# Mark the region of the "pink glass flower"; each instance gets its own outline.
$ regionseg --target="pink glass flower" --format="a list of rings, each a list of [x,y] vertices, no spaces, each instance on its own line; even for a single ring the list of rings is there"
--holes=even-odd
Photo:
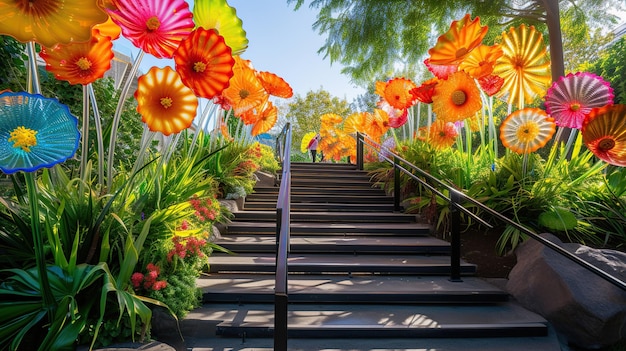
[[[174,52],[179,46],[181,41],[187,37],[194,27],[193,16],[184,0],[144,0],[140,1],[134,0],[115,0],[116,10],[108,10],[112,20],[121,27],[123,35],[137,47],[158,58],[172,58]]]
[[[383,111],[388,114],[389,126],[392,128],[398,128],[404,125],[408,120],[408,109],[404,108],[405,109],[399,109],[395,108],[389,104],[386,100],[382,100],[377,103],[377,107]]]
[[[608,82],[604,81],[601,77],[591,73],[581,72],[577,72],[560,78],[558,81],[554,82],[548,91],[545,100],[546,110],[555,120],[556,124],[559,126],[580,129],[586,115],[594,108],[613,104],[613,91]]]

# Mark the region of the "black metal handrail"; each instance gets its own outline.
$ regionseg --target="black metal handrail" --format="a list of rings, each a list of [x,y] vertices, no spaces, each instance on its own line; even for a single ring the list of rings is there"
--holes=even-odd
[[[366,135],[357,132],[357,167],[363,171],[363,152],[364,144],[376,152],[384,159],[392,164],[394,168],[394,207],[399,209],[400,186],[399,175],[400,170],[427,188],[450,204],[451,213],[450,217],[451,253],[451,281],[461,281],[460,266],[460,215],[461,211],[471,216],[487,226],[491,226],[460,204],[464,201],[469,202],[495,218],[514,227],[523,233],[569,259],[621,289],[626,290],[626,283],[618,278],[573,254],[562,247],[527,228],[521,224],[508,218],[455,188],[450,186],[427,172],[419,168],[370,138]],[[434,183],[441,188],[445,188],[449,193],[449,198],[423,179],[416,176],[414,172]]]
[[[279,157],[282,163],[282,169],[280,185],[276,209],[276,255],[274,305],[274,350],[287,351],[287,333],[288,323],[287,319],[288,309],[288,256],[290,249],[290,216],[291,194],[291,167],[290,156],[291,134],[290,124],[287,123],[277,138],[277,150],[281,150]]]

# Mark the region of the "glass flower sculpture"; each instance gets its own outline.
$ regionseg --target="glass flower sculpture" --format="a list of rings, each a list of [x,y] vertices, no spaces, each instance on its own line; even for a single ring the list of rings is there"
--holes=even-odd
[[[183,39],[189,36],[194,27],[193,16],[189,9],[187,2],[183,0],[144,0],[140,1],[132,0],[115,0],[116,10],[107,10],[112,20],[121,27],[123,36],[131,41],[133,45],[158,58],[171,58]]]
[[[100,0],[49,0],[27,1],[17,1],[1,0],[0,5],[0,34],[10,35],[21,42],[35,41],[46,47],[51,47],[59,43],[81,42],[90,40],[91,30],[94,25],[107,21],[108,16],[99,6]]]
[[[472,50],[480,45],[488,30],[488,26],[481,26],[479,17],[472,20],[470,14],[466,14],[462,19],[453,21],[448,31],[439,37],[434,47],[428,50],[429,56],[429,63],[433,65],[457,65],[463,61]]]
[[[261,111],[259,116],[253,126],[251,131],[251,135],[254,136],[268,132],[275,124],[277,120],[278,116],[278,111],[276,107],[268,100]]]
[[[227,0],[194,0],[193,14],[197,27],[202,27],[206,29],[216,29],[220,35],[224,37],[227,45],[232,49],[233,55],[240,55],[244,52],[248,45],[248,40],[244,31],[242,21],[237,16],[236,9],[228,5]]]
[[[459,71],[449,76],[447,80],[442,80],[434,87],[433,102],[433,111],[437,116],[438,119],[449,122],[455,122],[470,117],[480,110],[482,103],[480,96],[480,92],[475,82],[468,74],[463,71]]]
[[[549,116],[545,111],[537,108],[525,108],[511,113],[501,124],[500,129],[500,139],[505,147],[519,154],[527,154],[535,151],[544,146],[552,137],[555,132],[556,128],[553,118]]]
[[[606,162],[613,165],[622,167],[626,167],[626,105],[618,104],[592,109],[588,116],[584,119],[581,130],[583,142],[594,155]]]
[[[508,94],[507,102],[521,108],[524,103],[531,103],[536,96],[544,96],[551,82],[551,65],[543,39],[543,35],[532,26],[522,25],[516,28],[512,27],[509,31],[502,34],[502,45],[503,54],[497,61],[492,74],[499,76],[505,80],[500,94],[502,96]]]
[[[405,109],[414,105],[416,102],[411,90],[417,87],[410,79],[402,78],[394,78],[387,82],[384,88],[382,97],[386,101],[393,107],[397,109]]]
[[[254,69],[244,60],[238,56],[234,56],[235,60],[235,64],[233,67],[234,76],[230,79],[230,84],[222,93],[225,99],[227,99],[229,104],[233,109],[236,116],[240,116],[244,113],[258,106],[261,106],[268,100],[269,96],[258,78]]]
[[[227,46],[223,38],[214,29],[206,30],[202,28],[196,28],[187,38],[183,40],[174,55],[176,69],[179,73],[183,82],[194,91],[197,96],[211,99],[220,94],[229,86],[229,82],[234,73],[233,68],[235,61],[231,53],[231,49]]]
[[[487,76],[491,74],[498,58],[500,58],[503,54],[502,47],[498,44],[491,46],[481,45],[474,49],[470,53],[459,65],[459,70],[465,71],[474,78],[478,79]]]
[[[0,171],[9,174],[19,171],[32,172],[44,167],[51,167],[72,157],[77,150],[80,138],[77,118],[71,115],[68,107],[51,98],[46,98],[38,94],[5,92],[0,95]]]
[[[301,141],[300,150],[302,153],[306,153],[308,149],[308,146],[311,141],[317,134],[317,132],[308,132],[303,136]]]
[[[586,115],[594,108],[613,104],[613,91],[608,82],[604,81],[601,77],[591,73],[582,72],[578,72],[561,78],[552,84],[545,98],[546,111],[554,118],[557,125],[558,126],[580,129]]]
[[[184,85],[179,74],[170,67],[168,66],[162,68],[152,67],[147,73],[138,79],[138,87],[134,95],[138,103],[137,110],[142,116],[142,120],[148,127],[152,131],[157,131],[167,135],[179,132],[191,126],[192,122],[195,117],[198,104],[198,99],[191,89]]]
[[[82,43],[59,44],[51,48],[42,48],[40,55],[46,63],[46,69],[54,74],[57,79],[67,81],[71,84],[78,84],[87,85],[104,76],[105,72],[109,70],[111,66],[111,61],[114,57],[111,39],[109,36],[101,36],[98,30],[94,30],[90,40]]]
[[[436,150],[440,150],[451,147],[455,142],[458,135],[458,131],[454,123],[450,122],[446,122],[442,120],[435,120],[431,125],[429,129],[428,138],[429,142]]]
[[[270,72],[263,71],[256,74],[267,93],[273,96],[284,98],[291,98],[293,95],[293,91],[290,85],[282,78],[275,74]]]

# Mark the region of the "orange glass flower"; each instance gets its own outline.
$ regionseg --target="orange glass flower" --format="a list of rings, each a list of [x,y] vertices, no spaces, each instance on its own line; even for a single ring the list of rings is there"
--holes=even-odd
[[[365,128],[365,125],[367,121],[367,116],[368,112],[356,112],[349,115],[345,120],[343,124],[343,131],[349,134],[359,132],[363,132]]]
[[[123,35],[137,47],[158,58],[171,58],[183,39],[189,35],[194,27],[193,16],[189,9],[187,2],[183,0],[172,0],[168,1],[156,0],[115,0],[116,10],[108,10],[109,15],[114,22],[121,27]]]
[[[478,79],[487,76],[491,74],[498,58],[500,58],[503,54],[501,46],[497,44],[492,46],[481,45],[474,49],[470,53],[459,65],[459,69],[464,71],[474,78]]]
[[[385,100],[382,100],[377,103],[377,107],[384,113],[388,115],[389,126],[392,128],[398,128],[403,126],[408,120],[408,109],[397,109],[392,106]],[[413,90],[417,88],[411,89]]]
[[[198,101],[192,90],[183,84],[179,74],[170,67],[167,66],[163,68],[152,67],[146,74],[138,78],[138,87],[134,95],[138,103],[137,111],[142,115],[142,121],[148,126],[151,131],[157,131],[167,135],[180,132],[190,126],[195,118]]]
[[[121,28],[109,17],[106,22],[97,25],[93,27],[94,31],[95,29],[99,30],[99,31],[101,35],[110,37],[111,41],[113,41],[119,38],[121,34]]]
[[[248,67],[244,61],[238,56],[234,56],[235,62],[233,69],[234,74],[230,81],[229,87],[224,90],[222,94],[226,98],[233,109],[236,116],[241,116],[243,113],[263,104],[268,100],[269,96],[263,87],[254,70]]]
[[[459,71],[451,75],[446,80],[442,80],[434,87],[433,102],[433,111],[437,116],[437,118],[447,122],[454,122],[462,120],[471,116],[478,112],[482,106],[479,89],[474,81],[468,74],[463,71]]]
[[[622,167],[626,167],[626,105],[620,104],[608,106],[592,109],[588,116],[584,119],[581,131],[584,143],[593,154],[604,161],[610,164]]]
[[[448,31],[439,37],[435,46],[428,50],[430,57],[430,63],[434,65],[458,65],[475,48],[480,45],[488,30],[488,26],[480,26],[480,20],[478,16],[472,21],[470,14],[466,14],[462,19],[453,21]]]
[[[551,82],[551,69],[549,57],[544,43],[542,34],[532,26],[521,25],[502,34],[503,39],[502,43],[503,55],[497,61],[493,74],[499,76],[505,80],[500,94],[502,96],[508,93],[507,102],[521,108],[524,102],[531,103],[535,96],[544,96]]]
[[[194,91],[197,96],[211,99],[220,94],[229,86],[229,81],[233,75],[233,68],[235,61],[231,53],[231,49],[225,44],[224,38],[213,29],[207,30],[200,28],[196,28],[187,38],[183,39],[180,45],[174,54],[175,66],[180,75],[183,82]]]
[[[52,48],[43,47],[40,53],[41,58],[46,62],[46,69],[54,74],[57,79],[67,81],[71,84],[78,84],[87,85],[104,76],[104,73],[110,69],[112,60],[114,56],[112,49],[112,43],[110,37],[100,35],[99,30],[94,30],[91,40],[81,43],[60,44],[56,45]]]
[[[264,133],[268,132],[275,124],[277,120],[278,114],[277,109],[269,100],[261,112],[259,117],[256,122],[253,126],[251,131],[251,135],[254,136]]]
[[[232,49],[233,55],[239,55],[244,52],[248,45],[248,41],[246,33],[243,29],[242,21],[237,16],[236,9],[228,5],[227,0],[194,0],[193,14],[197,27],[202,27],[206,29],[216,29],[220,35],[224,37],[227,45]]]
[[[320,117],[321,127],[322,131],[324,129],[330,129],[335,127],[335,126],[343,121],[343,119],[340,115],[333,113],[328,113],[321,116]]]
[[[293,96],[293,91],[291,87],[284,79],[273,73],[264,71],[262,72],[258,72],[257,75],[261,83],[269,95],[284,98],[289,98]]]
[[[429,129],[429,142],[436,150],[440,150],[451,147],[455,142],[458,135],[457,129],[454,123],[450,122],[446,122],[442,120],[436,119],[431,125]]]
[[[46,47],[52,47],[59,43],[81,42],[90,40],[92,26],[107,21],[107,15],[98,5],[98,0],[49,0],[27,1],[12,1],[2,0],[0,4],[0,34],[5,34],[13,37],[21,42],[35,41]]]
[[[400,78],[395,78],[386,83],[383,97],[389,104],[395,108],[400,109],[405,109],[410,107],[414,105],[416,101],[413,96],[411,92],[412,89],[416,88],[416,86],[410,79]]]
[[[364,132],[374,140],[374,141],[379,142],[382,136],[387,132],[390,127],[388,114],[381,109],[375,108],[373,112],[366,115],[366,122]]]
[[[508,116],[501,124],[500,129],[500,139],[505,147],[519,154],[525,154],[533,152],[544,146],[552,137],[556,129],[556,125],[553,118],[548,115],[545,111],[537,108],[525,108],[516,111]]]

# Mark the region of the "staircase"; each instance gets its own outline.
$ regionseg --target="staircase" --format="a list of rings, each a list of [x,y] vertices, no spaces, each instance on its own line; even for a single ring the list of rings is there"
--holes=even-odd
[[[558,343],[547,323],[543,318],[515,304],[504,291],[475,276],[476,265],[461,261],[462,282],[450,282],[450,246],[448,242],[430,236],[430,226],[417,222],[414,215],[393,212],[393,199],[372,184],[367,173],[349,164],[320,164],[292,163],[291,252],[289,256],[289,300],[288,333],[290,349],[304,339],[310,350],[321,349],[324,344],[335,349],[365,350],[380,344],[397,350],[402,343],[414,344],[417,340],[428,349],[441,342],[458,344],[448,350],[466,350],[476,339],[481,341],[478,351],[493,343],[493,350],[516,349],[505,345],[521,344],[519,350],[560,350]],[[246,199],[243,210],[239,211],[217,243],[233,251],[234,255],[215,253],[210,257],[210,272],[197,281],[203,290],[203,307],[190,313],[183,323],[183,331],[188,341],[210,336],[212,341],[234,345],[248,343],[255,348],[271,346],[274,323],[274,282],[276,239],[276,206],[278,186],[259,186]]]

